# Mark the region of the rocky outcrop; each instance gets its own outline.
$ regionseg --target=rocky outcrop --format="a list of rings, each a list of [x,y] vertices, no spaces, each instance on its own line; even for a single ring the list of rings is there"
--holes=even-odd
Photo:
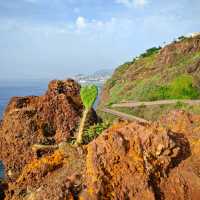
[[[64,200],[66,199],[73,200],[77,198],[79,193],[82,188],[82,175],[85,170],[85,164],[84,155],[81,149],[77,149],[68,144],[64,143],[51,155],[48,155],[41,158],[35,159],[25,166],[17,180],[9,185],[9,189],[6,193],[6,197],[5,200]]]
[[[163,194],[166,200],[177,199],[183,200],[190,199],[195,200],[199,199],[200,193],[200,188],[199,190],[200,182],[200,156],[199,158],[200,152],[200,116],[198,115],[190,114],[183,111],[175,111],[177,112],[172,112],[166,116],[161,119],[161,123],[165,125],[169,129],[184,136],[188,140],[190,147],[191,152],[189,157],[184,160],[171,171],[170,175],[165,179],[161,181],[160,187]]]
[[[3,160],[9,180],[16,180],[24,166],[29,163],[35,158],[43,156],[46,153],[51,153],[52,149],[33,151],[32,147],[34,144],[49,145],[55,145],[68,140],[70,138],[74,137],[79,124],[80,117],[81,117],[83,108],[79,93],[80,85],[71,79],[64,81],[59,81],[55,80],[49,83],[48,89],[45,95],[41,96],[13,97],[7,107],[4,115],[0,130],[0,160]],[[89,122],[92,123],[97,121],[96,113],[92,110],[90,117]]]
[[[161,64],[170,65],[175,62],[176,62],[177,58],[177,54],[182,55],[187,55],[200,51],[200,35],[198,35],[192,38],[186,38],[182,41],[178,42],[173,42],[173,43],[168,45],[159,52],[158,58],[158,62]]]
[[[138,123],[122,123],[114,126],[109,129],[95,141],[88,145],[88,152],[86,162],[86,188],[80,196],[84,199],[140,199],[173,200],[198,200],[200,193],[199,187],[200,183],[200,161],[199,157],[200,153],[200,116],[189,114],[183,111],[174,111],[164,117],[159,121],[149,125]]]
[[[132,200],[136,199],[155,200],[198,200],[200,195],[200,123],[200,115],[189,114],[183,111],[173,111],[156,122],[149,123],[129,122],[123,122],[115,123],[100,136],[86,146],[76,147],[66,142],[66,138],[54,149],[49,153],[32,156],[33,152],[30,145],[25,147],[21,146],[16,147],[17,154],[13,151],[9,151],[10,155],[9,162],[4,158],[7,162],[9,167],[11,164],[18,166],[17,159],[23,159],[19,153],[20,149],[23,155],[27,156],[24,152],[26,149],[32,157],[23,164],[18,172],[18,176],[9,180],[8,188],[5,193],[5,200],[63,200],[67,199],[72,200],[78,199],[83,200],[121,200],[128,199]],[[12,149],[13,143],[10,142],[8,148]],[[34,140],[45,138],[43,135]],[[24,120],[29,118],[24,114]],[[55,145],[57,140],[52,136],[55,141]],[[3,121],[3,128],[5,125]]]
[[[188,140],[185,136],[164,127],[158,123],[156,123],[149,125],[134,123],[126,124],[122,123],[109,129],[100,137],[89,145],[86,166],[86,185],[87,185],[86,189],[82,194],[84,199],[144,199],[148,200],[157,199],[163,199],[164,197],[160,185],[161,182],[165,182],[165,180],[170,174],[173,168],[190,156],[190,148]]]

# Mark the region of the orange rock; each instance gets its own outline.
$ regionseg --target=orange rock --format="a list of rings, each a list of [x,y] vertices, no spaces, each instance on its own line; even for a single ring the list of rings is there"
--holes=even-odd
[[[82,116],[82,108],[83,108],[79,93],[80,91],[80,85],[73,80],[69,79],[70,80],[61,81],[55,80],[49,83],[47,92],[43,96],[35,97],[37,96],[21,97],[13,97],[8,105],[4,114],[4,117],[0,127],[0,160],[3,160],[6,170],[11,180],[15,180],[19,175],[23,167],[35,158],[40,157],[44,154],[52,152],[45,152],[43,151],[33,152],[31,146],[34,144],[46,144],[53,145],[65,141],[71,137],[74,137],[77,128],[79,124],[80,117]],[[97,122],[97,117],[93,110],[93,115],[91,115],[90,123]]]
[[[103,134],[86,146],[79,149],[66,144],[52,154],[36,158],[31,162],[24,166],[20,177],[15,181],[9,183],[9,188],[6,192],[6,200],[25,200],[29,199],[40,200],[46,199],[53,200],[80,199],[81,200],[141,200],[198,200],[200,195],[200,120],[200,116],[187,113],[183,111],[173,111],[163,117],[157,122],[149,124],[143,124],[136,122],[122,122],[115,124],[104,132]]]

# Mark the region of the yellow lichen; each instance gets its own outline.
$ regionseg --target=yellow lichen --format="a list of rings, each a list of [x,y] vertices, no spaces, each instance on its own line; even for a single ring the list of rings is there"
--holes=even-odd
[[[31,163],[25,166],[20,176],[17,181],[17,182],[21,182],[28,174],[34,171],[40,170],[41,169],[45,167],[45,171],[46,173],[53,170],[54,169],[58,166],[63,164],[64,156],[64,152],[60,150],[58,150],[54,152],[54,154],[47,156],[44,157],[38,160],[37,159],[32,161]]]
[[[129,123],[126,121],[124,121],[119,123],[115,123],[107,130],[110,132],[116,132],[114,131],[118,130],[123,127],[127,125]]]
[[[97,170],[95,170],[93,163],[93,151],[91,147],[89,146],[87,150],[88,150],[87,159],[86,161],[87,173],[88,176],[91,177],[93,183],[97,181],[97,176],[96,174]]]

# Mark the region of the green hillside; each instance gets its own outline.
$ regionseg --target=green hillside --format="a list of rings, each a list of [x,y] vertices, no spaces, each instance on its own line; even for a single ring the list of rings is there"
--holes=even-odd
[[[156,47],[149,49],[138,57],[133,59],[133,60],[122,65],[117,68],[111,78],[105,83],[101,97],[99,108],[108,107],[113,104],[125,101],[151,101],[167,99],[196,99],[200,98],[200,36],[186,38],[181,37],[172,43],[162,48],[160,47],[156,48]],[[157,106],[144,108],[130,109],[117,109],[149,119],[154,119],[164,112],[177,108],[191,110],[195,112],[199,112],[200,108],[192,106],[178,104],[173,106]]]

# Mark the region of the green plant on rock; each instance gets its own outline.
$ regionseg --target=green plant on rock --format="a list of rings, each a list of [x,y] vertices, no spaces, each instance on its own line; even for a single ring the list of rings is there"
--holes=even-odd
[[[86,144],[87,144],[97,137],[106,129],[110,126],[110,123],[108,122],[101,122],[103,123],[98,123],[91,126],[85,129],[83,139],[83,143]]]
[[[85,109],[84,109],[82,118],[80,122],[79,131],[77,137],[76,144],[81,144],[83,140],[83,132],[87,116],[89,112],[93,106],[98,95],[98,89],[96,85],[88,85],[83,87],[82,86],[80,93],[81,99],[83,103]]]

